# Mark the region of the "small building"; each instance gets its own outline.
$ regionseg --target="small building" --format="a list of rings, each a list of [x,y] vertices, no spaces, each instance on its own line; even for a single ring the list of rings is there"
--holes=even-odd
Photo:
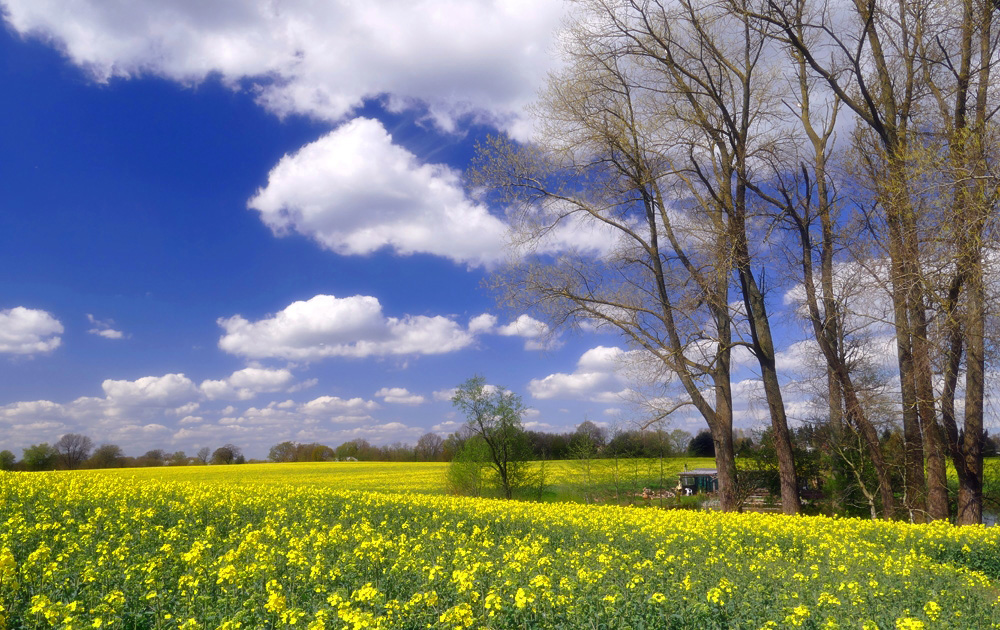
[[[717,469],[698,469],[686,470],[679,473],[679,485],[685,494],[713,493],[718,491],[718,474]]]

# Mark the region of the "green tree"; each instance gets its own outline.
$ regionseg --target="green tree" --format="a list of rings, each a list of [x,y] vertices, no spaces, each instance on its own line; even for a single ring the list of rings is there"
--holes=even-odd
[[[715,446],[712,435],[708,430],[702,430],[692,439],[688,446],[688,454],[694,457],[712,457],[715,453]]]
[[[296,461],[296,450],[297,444],[291,441],[286,441],[275,445],[270,448],[268,457],[272,462],[283,463],[292,462]]]
[[[55,468],[59,458],[59,453],[55,447],[51,446],[47,443],[35,444],[24,449],[22,460],[27,470],[34,471],[52,470]]]
[[[482,376],[474,376],[460,385],[452,399],[452,404],[464,414],[467,420],[466,426],[471,435],[482,439],[485,444],[489,463],[496,477],[497,484],[505,498],[511,498],[515,489],[525,484],[530,476],[527,464],[530,450],[521,419],[526,409],[520,396],[501,387],[488,386]]]
[[[233,444],[227,444],[216,449],[213,453],[211,459],[211,464],[227,464],[242,463],[243,457],[241,449]]]
[[[489,464],[489,450],[484,440],[477,435],[464,440],[450,463],[447,474],[447,484],[449,492],[459,495],[470,496],[481,496],[485,488]]]
[[[103,444],[98,447],[88,461],[89,466],[93,468],[110,468],[122,466],[124,458],[124,453],[120,446],[113,444]]]
[[[13,470],[16,463],[16,457],[13,452],[6,450],[2,450],[0,453],[0,470],[8,471]]]

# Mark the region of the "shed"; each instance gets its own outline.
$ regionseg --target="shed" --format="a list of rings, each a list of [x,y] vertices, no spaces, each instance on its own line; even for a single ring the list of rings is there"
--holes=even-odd
[[[697,469],[687,470],[679,473],[679,486],[688,494],[692,494],[716,492],[718,489],[718,473],[716,468],[709,469]]]

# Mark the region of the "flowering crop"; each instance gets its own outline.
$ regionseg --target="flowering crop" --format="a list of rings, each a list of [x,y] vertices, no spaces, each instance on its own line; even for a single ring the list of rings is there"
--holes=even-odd
[[[1000,577],[1000,533],[987,527],[920,526],[841,519],[511,502],[337,488],[334,473],[321,480],[293,483],[294,471],[315,469],[288,467],[289,484],[255,481],[252,467],[226,467],[235,476],[189,481],[181,471],[57,473],[0,473],[0,628],[643,628],[963,628],[1000,627],[996,580]]]

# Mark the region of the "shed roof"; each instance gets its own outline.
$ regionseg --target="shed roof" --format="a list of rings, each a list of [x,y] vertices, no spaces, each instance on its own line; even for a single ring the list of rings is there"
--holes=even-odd
[[[713,468],[704,468],[702,469],[693,469],[681,472],[680,475],[706,476],[711,475],[717,475],[717,469]]]

